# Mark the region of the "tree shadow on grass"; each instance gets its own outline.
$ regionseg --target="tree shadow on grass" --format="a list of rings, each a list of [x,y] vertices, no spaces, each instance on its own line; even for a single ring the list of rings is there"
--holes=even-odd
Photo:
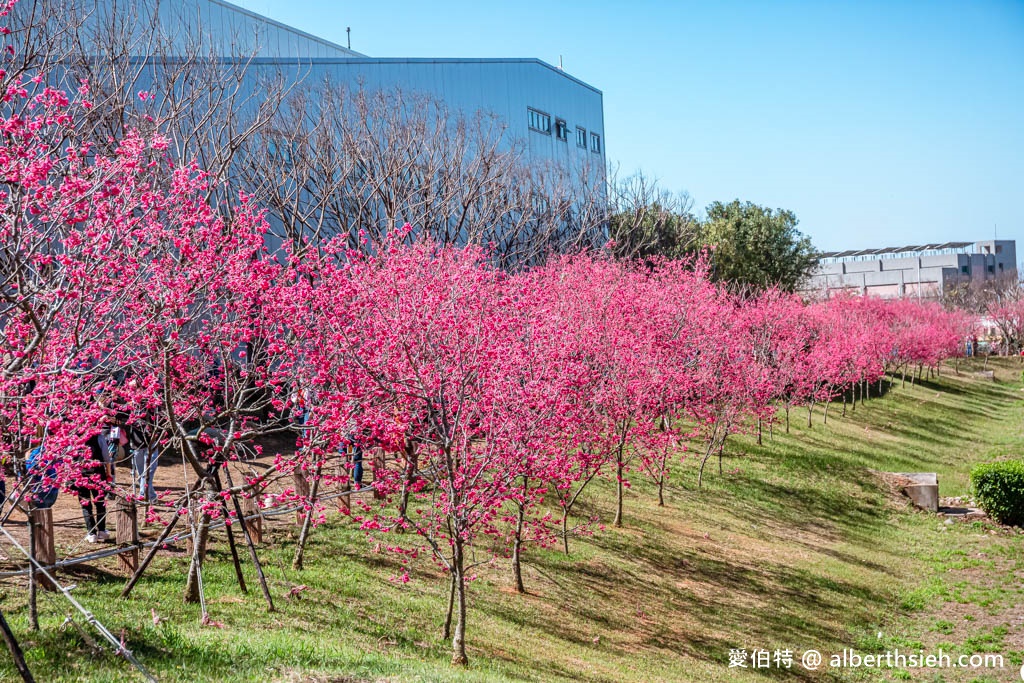
[[[500,603],[482,606],[494,618],[513,622],[520,629],[541,631],[546,637],[578,647],[594,647],[628,660],[647,651],[665,656],[684,656],[726,666],[730,648],[791,647],[842,642],[845,636],[845,615],[850,601],[881,603],[888,597],[863,586],[824,577],[807,570],[779,565],[753,565],[725,557],[712,557],[700,549],[685,553],[649,535],[639,540],[632,534],[608,532],[587,541],[606,553],[600,556],[626,559],[613,563],[595,559],[566,568],[564,558],[547,551],[531,558],[532,563],[551,573],[570,573],[568,586],[536,599],[548,602],[548,609],[517,612]],[[581,633],[577,621],[626,637],[592,642],[593,631]],[[717,633],[741,634],[744,642],[718,637]],[[608,604],[619,606],[609,613]]]

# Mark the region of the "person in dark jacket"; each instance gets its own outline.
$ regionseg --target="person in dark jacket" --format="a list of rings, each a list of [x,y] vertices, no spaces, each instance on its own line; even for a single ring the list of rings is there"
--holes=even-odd
[[[83,512],[83,516],[87,530],[86,541],[92,543],[105,541],[110,538],[106,530],[106,513],[105,498],[107,490],[113,479],[112,473],[113,465],[108,454],[109,429],[93,434],[87,442],[89,449],[89,461],[82,467],[82,478],[91,480],[88,484],[76,486],[76,490]]]

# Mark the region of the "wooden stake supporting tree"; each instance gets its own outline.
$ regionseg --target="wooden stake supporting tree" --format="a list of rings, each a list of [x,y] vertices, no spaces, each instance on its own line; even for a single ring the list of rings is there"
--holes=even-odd
[[[269,613],[275,611],[268,584],[259,559],[249,525],[246,521],[242,511],[238,496],[233,490],[234,486],[232,479],[230,468],[225,468],[224,473],[229,489],[233,491],[230,495],[233,506],[236,512],[243,535],[250,552],[250,556],[256,570],[262,593],[267,604]]]
[[[113,519],[115,526],[115,537],[118,547],[124,548],[133,547],[131,551],[123,552],[117,556],[119,568],[131,576],[139,568],[139,551],[138,546],[139,540],[137,516],[137,506],[135,501],[122,496],[116,496],[113,511]]]
[[[230,552],[235,570],[237,580],[242,593],[248,593],[247,588],[242,571],[232,528],[232,519],[226,501],[222,495],[220,495],[221,503],[221,510],[224,516],[225,524],[224,528],[228,540]],[[218,494],[222,494],[223,488],[219,474],[218,472],[216,475],[216,485]]]
[[[338,457],[336,461],[336,476],[339,482],[342,482],[339,491],[346,495],[339,496],[339,510],[345,515],[351,515],[352,472],[350,468],[350,455],[346,452]]]
[[[131,577],[122,591],[121,598],[127,598],[145,570],[161,548],[173,529],[181,518],[180,510],[173,516],[143,560],[141,564]]]
[[[34,556],[37,563],[44,567],[51,567],[56,561],[56,555],[54,541],[53,518],[51,509],[33,509],[30,514],[34,544]],[[39,586],[47,590],[54,591],[58,589],[41,573],[36,573],[35,578]]]
[[[251,497],[246,497],[241,499],[241,513],[247,518],[252,518],[246,520],[246,524],[253,543],[258,545],[263,543],[263,518],[259,513],[259,509],[255,499]]]
[[[310,496],[310,486],[309,482],[303,473],[297,468],[293,473],[293,480],[295,487],[295,494],[304,500],[308,500]],[[300,526],[304,526],[305,515],[304,511],[300,508],[296,513],[296,524]]]
[[[2,632],[4,640],[10,652],[16,667],[24,683],[34,683],[34,679],[26,663],[21,649],[2,612],[0,612],[0,632]]]
[[[293,560],[292,569],[299,570],[303,569],[303,562],[305,546],[309,536],[312,521],[315,511],[321,478],[322,468],[322,463],[317,465],[312,486],[305,502],[309,509],[303,520],[295,554]]]
[[[385,452],[382,448],[376,447],[372,449],[372,456],[373,470],[372,474],[375,484],[377,478],[381,476],[386,466]],[[373,498],[376,500],[382,500],[384,497],[384,493],[379,486],[372,486],[373,492]]]

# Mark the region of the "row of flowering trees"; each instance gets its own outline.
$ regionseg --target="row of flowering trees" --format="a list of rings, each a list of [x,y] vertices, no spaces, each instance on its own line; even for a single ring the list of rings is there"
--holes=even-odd
[[[759,430],[781,411],[862,395],[867,384],[911,366],[934,366],[955,352],[971,321],[932,304],[842,298],[811,304],[775,290],[741,297],[710,282],[703,260],[628,262],[593,253],[550,258],[545,265],[514,274],[495,268],[483,248],[409,244],[408,226],[392,240],[351,250],[352,239],[265,249],[266,220],[245,196],[228,207],[210,206],[211,179],[198,168],[168,162],[165,138],[129,132],[108,157],[77,137],[75,120],[92,106],[85,86],[72,102],[64,93],[5,74],[0,82],[6,103],[0,131],[0,456],[17,474],[8,489],[29,503],[40,481],[69,491],[106,486],[90,463],[86,441],[105,424],[145,425],[151,440],[176,453],[192,477],[186,497],[172,500],[176,515],[191,507],[194,541],[185,599],[198,600],[209,523],[230,512],[224,497],[258,494],[273,475],[302,471],[314,486],[301,500],[315,519],[319,484],[348,478],[329,466],[345,443],[377,447],[392,455],[374,470],[374,489],[384,502],[357,517],[373,539],[409,557],[426,552],[452,580],[446,632],[452,638],[453,662],[464,663],[469,583],[478,564],[509,555],[516,587],[521,591],[523,546],[562,544],[594,522],[573,513],[590,482],[607,476],[617,489],[614,525],[624,524],[624,490],[635,477],[651,477],[661,497],[671,466],[685,450],[697,452],[701,474],[734,433]],[[220,479],[238,444],[260,444],[269,433],[300,431],[301,448],[277,454],[269,471],[243,482]],[[26,451],[43,446],[35,471],[24,470]],[[300,425],[287,418],[299,401],[304,414]]]

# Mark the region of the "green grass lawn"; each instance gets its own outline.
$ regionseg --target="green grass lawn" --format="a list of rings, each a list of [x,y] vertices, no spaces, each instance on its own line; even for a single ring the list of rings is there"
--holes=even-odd
[[[799,653],[810,648],[829,654],[853,647],[867,653],[896,647],[1003,653],[1020,668],[1024,538],[982,523],[944,524],[941,518],[906,507],[872,471],[937,471],[942,496],[966,494],[972,463],[1021,453],[1024,436],[1024,398],[1017,361],[1001,361],[994,383],[944,368],[942,377],[890,391],[840,418],[841,405],[832,404],[827,427],[817,406],[812,427],[806,428],[806,411],[794,410],[790,435],[779,429],[759,447],[748,437],[737,437],[728,448],[722,476],[710,462],[703,490],[696,490],[697,461],[677,462],[661,509],[653,487],[637,473],[626,497],[624,529],[607,528],[571,541],[572,554],[527,548],[525,573],[528,595],[513,594],[507,561],[485,566],[471,586],[468,631],[470,667],[460,670],[449,667],[449,645],[439,639],[448,585],[426,558],[414,565],[410,584],[393,581],[402,569],[393,555],[375,551],[353,524],[337,514],[314,532],[302,573],[290,570],[295,531],[287,525],[273,526],[261,552],[278,610],[268,615],[251,568],[246,566],[249,594],[239,592],[223,537],[216,534],[204,575],[209,611],[222,628],[199,625],[199,607],[181,604],[187,556],[160,556],[128,601],[117,598],[125,580],[108,564],[64,576],[79,600],[128,645],[160,681],[500,681],[762,681],[767,678],[819,680],[1018,680],[1011,669],[971,672],[830,670],[811,673],[799,667]],[[53,594],[40,599],[41,632],[28,632],[23,584],[4,583],[2,603],[38,681],[142,680],[125,661],[91,648],[73,625],[63,625],[70,607]],[[729,650],[788,649],[798,653],[792,669],[754,671],[729,668]],[[579,513],[611,524],[614,488],[605,480],[588,490]],[[0,680],[14,680],[16,672],[6,655],[0,656]]]

